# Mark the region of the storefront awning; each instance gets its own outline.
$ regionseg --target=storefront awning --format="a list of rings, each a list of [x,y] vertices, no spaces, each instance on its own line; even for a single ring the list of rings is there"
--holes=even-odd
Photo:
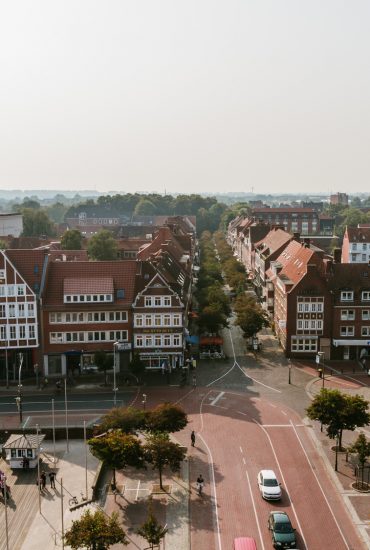
[[[200,340],[200,344],[201,346],[206,345],[221,345],[223,344],[223,340],[222,338],[217,336],[218,337],[201,337]]]
[[[370,340],[365,340],[337,339],[333,339],[333,345],[337,347],[338,346],[370,346]]]

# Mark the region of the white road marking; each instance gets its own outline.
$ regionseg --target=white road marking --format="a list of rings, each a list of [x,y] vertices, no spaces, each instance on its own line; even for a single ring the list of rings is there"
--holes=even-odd
[[[332,509],[324,491],[322,486],[309,458],[300,438],[296,430],[296,426],[291,423],[296,436],[305,456],[308,463],[316,480],[329,509],[340,534],[347,549],[349,550],[350,548],[339,525],[337,520]]]
[[[277,455],[271,439],[269,434],[265,428],[257,421],[254,418],[253,420],[264,432],[270,444],[274,457],[280,473],[281,478],[283,482],[290,501],[291,506],[295,517],[298,527],[306,548],[308,548],[299,519],[293,502],[288,489]]]
[[[247,413],[246,413],[240,411],[236,411],[237,413],[245,416],[248,416]]]
[[[211,382],[206,385],[207,388],[216,382],[220,380],[229,374],[234,368],[236,364],[235,361],[233,365],[226,373],[225,373]]]
[[[181,402],[182,401],[191,394],[193,394],[193,388],[186,393],[186,394],[176,401],[174,403],[175,405]]]
[[[211,406],[215,406],[220,399],[222,398],[225,393],[224,391],[222,392],[221,392],[212,400],[210,404]]]
[[[240,452],[243,453],[242,447],[240,447]]]
[[[276,408],[277,408],[277,405],[270,403],[268,403],[271,407]]]
[[[248,483],[250,495],[251,496],[252,504],[256,521],[260,539],[261,547],[262,550],[265,550],[264,542],[263,541],[262,534],[259,521],[255,503],[252,491],[252,489],[248,472],[246,470],[246,475]]]
[[[140,488],[140,481],[139,479],[136,493],[135,501],[139,500],[138,499],[138,495]]]
[[[206,442],[202,436],[198,432],[198,435],[203,442],[207,450],[210,459],[210,463],[209,465],[211,473],[211,484],[213,488],[214,497],[210,499],[213,500],[214,515],[215,515],[217,534],[218,546],[219,550],[222,550],[219,521],[218,514],[218,508],[217,495],[215,479],[214,470],[214,463],[212,454]]]
[[[271,427],[280,427],[278,428],[286,427],[290,428],[291,426],[291,424],[261,424],[264,428]],[[301,427],[305,427],[305,424],[298,424],[297,426]]]
[[[241,366],[236,362],[235,364],[241,371],[244,375],[246,377],[250,379],[256,383],[257,384],[259,384],[269,389],[279,393],[282,393],[282,391],[263,383],[256,379],[245,373]]]
[[[286,416],[288,416],[286,412],[282,410],[279,411]]]
[[[246,461],[244,457],[243,456],[243,461],[244,465],[246,465]]]

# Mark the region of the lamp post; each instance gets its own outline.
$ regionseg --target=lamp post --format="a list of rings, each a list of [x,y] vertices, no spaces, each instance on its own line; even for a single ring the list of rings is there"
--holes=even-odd
[[[143,399],[142,402],[144,411],[146,410],[146,406],[147,396],[144,392],[144,394],[142,394]]]
[[[39,384],[39,367],[38,363],[35,363],[34,366],[34,370],[36,377],[36,383],[37,389],[40,389]]]
[[[114,342],[113,347],[114,360],[113,367],[113,382],[114,402],[114,407],[116,407],[117,401],[117,391],[118,389],[116,383],[116,346],[118,346],[119,342]]]
[[[291,382],[291,371],[292,367],[291,363],[291,359],[288,359],[288,383],[290,386]]]
[[[322,388],[326,387],[325,386],[325,367],[324,363],[325,353],[322,351],[318,351],[317,355],[318,355],[319,360],[318,362],[321,369],[322,383]]]
[[[15,398],[17,407],[19,412],[20,423],[22,423],[23,419],[22,398],[22,392],[21,375],[23,363],[23,355],[21,352],[19,355],[19,363],[18,384],[18,396]]]

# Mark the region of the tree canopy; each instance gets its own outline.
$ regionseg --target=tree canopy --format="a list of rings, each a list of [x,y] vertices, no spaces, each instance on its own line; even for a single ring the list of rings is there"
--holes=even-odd
[[[160,487],[163,491],[163,481],[162,477],[165,466],[168,466],[172,472],[176,472],[180,470],[181,464],[186,455],[186,450],[179,445],[171,441],[167,433],[155,433],[148,435],[145,445],[144,446],[144,450],[146,461],[152,464],[153,469],[158,470],[160,481]]]
[[[132,466],[138,468],[144,467],[144,456],[142,444],[136,436],[122,432],[121,430],[113,430],[99,436],[94,437],[88,441],[90,447],[91,453],[104,463],[109,468],[113,470],[113,484],[116,485],[116,478],[115,474],[117,469],[123,469],[127,466]]]
[[[27,237],[54,236],[56,235],[56,229],[45,211],[38,209],[26,208],[22,209],[23,221],[23,230],[22,235]]]
[[[234,309],[236,313],[236,324],[239,325],[243,332],[244,337],[246,338],[255,336],[263,327],[267,327],[269,323],[268,315],[256,301],[244,294],[240,294],[236,299],[234,305]]]
[[[106,550],[111,546],[119,543],[127,545],[128,543],[124,530],[120,527],[117,513],[113,513],[111,517],[107,516],[103,511],[99,510],[92,512],[88,509],[79,520],[72,521],[72,526],[65,534],[64,539],[65,543],[73,550],[77,550],[83,548],[87,550]]]
[[[110,231],[103,229],[95,235],[91,237],[88,243],[88,254],[91,259],[101,261],[117,260],[118,252],[117,243]]]
[[[339,448],[342,448],[342,436],[343,430],[353,430],[357,427],[368,425],[370,420],[370,415],[368,411],[369,403],[360,395],[351,395],[345,394],[335,389],[331,389],[323,388],[315,397],[306,412],[310,419],[319,421],[326,426],[327,435],[332,439],[338,437]]]
[[[148,412],[146,422],[147,429],[152,432],[175,432],[184,428],[188,423],[187,415],[181,407],[170,403],[163,403]]]
[[[76,229],[71,229],[73,230],[68,230],[62,235],[61,240],[61,246],[63,250],[81,250],[82,246],[83,237],[80,231]]]

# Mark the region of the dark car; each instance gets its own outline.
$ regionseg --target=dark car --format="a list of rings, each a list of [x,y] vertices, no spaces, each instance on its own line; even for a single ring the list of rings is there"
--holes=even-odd
[[[288,516],[285,512],[276,511],[272,511],[269,516],[268,523],[268,527],[272,534],[272,541],[274,548],[283,549],[296,547],[296,540],[295,529],[293,529],[292,525]]]

